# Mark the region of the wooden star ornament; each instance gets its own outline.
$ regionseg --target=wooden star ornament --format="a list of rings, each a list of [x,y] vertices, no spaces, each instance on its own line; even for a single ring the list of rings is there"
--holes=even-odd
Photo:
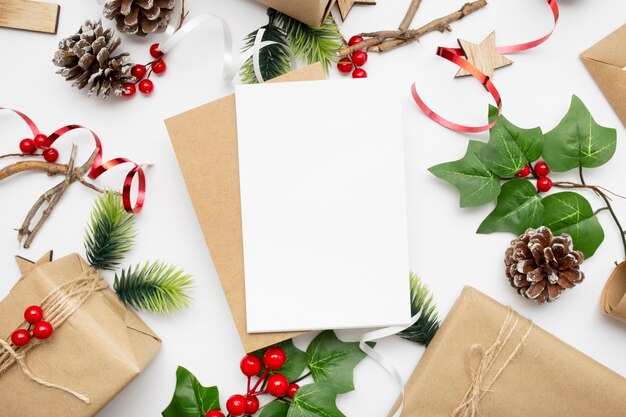
[[[464,40],[458,38],[458,42],[468,61],[490,78],[492,77],[495,69],[509,65],[514,62],[503,55],[496,53],[495,40],[495,30],[485,38],[481,43],[477,44]],[[456,73],[455,77],[471,75],[462,68]]]
[[[338,6],[342,19],[345,20],[347,16],[354,4],[371,5],[375,5],[377,0],[337,0]]]

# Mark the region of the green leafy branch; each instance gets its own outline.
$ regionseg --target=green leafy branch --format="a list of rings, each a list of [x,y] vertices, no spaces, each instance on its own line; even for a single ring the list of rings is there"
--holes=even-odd
[[[410,273],[411,312],[412,317],[420,313],[418,321],[408,328],[397,334],[408,340],[427,346],[431,341],[440,327],[440,324],[433,300],[433,297],[427,286],[422,283],[420,278],[413,273]]]

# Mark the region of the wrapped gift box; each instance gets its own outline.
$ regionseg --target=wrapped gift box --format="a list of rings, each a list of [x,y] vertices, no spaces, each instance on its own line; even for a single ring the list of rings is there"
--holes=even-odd
[[[287,15],[304,23],[309,26],[317,27],[321,26],[325,19],[330,13],[332,7],[336,0],[256,0],[261,3],[273,8]]]

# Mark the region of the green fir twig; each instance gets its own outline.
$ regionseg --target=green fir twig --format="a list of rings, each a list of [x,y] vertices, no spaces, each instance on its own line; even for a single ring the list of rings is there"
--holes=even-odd
[[[158,261],[150,264],[146,262],[142,268],[140,264],[121,271],[120,275],[116,274],[113,286],[119,298],[126,304],[137,310],[160,313],[171,313],[189,306],[191,299],[188,293],[192,283],[191,275],[186,274],[180,268]]]
[[[440,327],[440,323],[437,312],[435,310],[436,306],[433,301],[433,297],[428,288],[423,284],[418,276],[411,272],[410,277],[411,309],[411,315],[414,316],[419,313],[421,314],[417,322],[408,328],[397,334],[408,340],[427,346],[431,341]]]
[[[98,269],[113,270],[120,265],[124,257],[131,249],[134,243],[136,236],[134,215],[127,212],[123,207],[120,195],[111,191],[106,191],[97,198],[91,214],[91,220],[87,227],[85,238],[85,248],[88,261],[92,266]]]

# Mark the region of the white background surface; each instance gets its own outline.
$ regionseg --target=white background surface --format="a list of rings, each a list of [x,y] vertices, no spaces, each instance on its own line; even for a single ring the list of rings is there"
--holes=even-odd
[[[218,27],[203,28],[169,54],[167,74],[156,80],[154,95],[127,101],[102,102],[73,89],[57,75],[51,62],[58,40],[75,32],[85,18],[97,18],[102,8],[94,1],[60,1],[62,5],[58,36],[0,29],[0,105],[26,111],[46,133],[71,122],[86,125],[97,131],[104,141],[105,158],[120,156],[157,164],[148,173],[148,193],[145,209],[139,217],[140,238],[127,263],[143,260],[163,259],[185,267],[196,279],[194,307],[170,317],[141,316],[164,340],[163,348],[149,368],[99,415],[106,417],[157,416],[166,407],[173,391],[176,365],[184,365],[196,374],[204,385],[219,385],[223,404],[229,395],[243,390],[245,382],[237,367],[243,352],[162,121],[163,119],[232,92],[233,86],[221,84],[221,41]],[[396,79],[407,84],[403,110],[405,134],[410,138],[408,152],[413,165],[408,186],[412,270],[420,274],[432,290],[444,317],[464,285],[472,285],[534,320],[539,325],[619,373],[626,376],[626,325],[600,315],[599,302],[601,290],[611,271],[613,262],[624,258],[617,233],[606,212],[601,215],[607,238],[595,256],[583,265],[587,278],[579,288],[566,292],[556,304],[537,306],[519,297],[503,275],[503,254],[512,234],[477,235],[473,233],[493,205],[472,209],[458,209],[458,192],[425,171],[434,164],[460,158],[466,149],[468,135],[451,132],[431,122],[411,103],[409,87],[414,80],[430,106],[458,122],[484,123],[489,97],[474,79],[453,80],[457,67],[434,55],[437,45],[455,46],[457,36],[477,43],[495,29],[498,45],[528,41],[543,35],[551,28],[551,13],[543,0],[493,0],[487,7],[453,25],[453,33],[427,35],[420,42],[383,55],[371,55],[366,67],[371,78]],[[624,167],[626,163],[625,130],[577,55],[624,23],[626,4],[615,0],[560,0],[561,18],[553,38],[537,49],[510,56],[514,65],[496,71],[494,80],[504,99],[504,113],[510,121],[524,127],[541,126],[546,132],[555,126],[568,108],[571,94],[579,94],[600,124],[618,128],[617,154],[609,164],[587,172],[587,183],[596,183],[625,194]],[[59,256],[82,250],[84,227],[95,195],[80,185],[71,186],[29,251],[19,250],[14,232],[37,197],[58,181],[36,174],[12,178],[1,183],[0,250],[0,296],[5,295],[18,277],[13,254],[36,258],[52,247]],[[340,397],[338,404],[347,416],[384,417],[396,395],[395,388],[386,375],[371,362],[365,361],[355,369],[356,391]],[[231,22],[237,40],[266,22],[264,7],[249,0],[186,1],[193,15],[209,12],[218,13]],[[347,37],[357,32],[395,28],[403,17],[409,1],[380,0],[377,6],[355,6],[341,30]],[[394,339],[380,343],[376,348],[387,354],[405,378],[410,375],[423,350],[409,342]],[[15,151],[26,129],[9,116],[0,115],[1,154]],[[414,27],[457,9],[463,2],[425,0],[417,15]],[[135,62],[147,62],[150,42],[124,37],[124,45],[132,52]],[[356,112],[369,112],[372,123],[382,123],[375,108],[363,108],[346,96],[344,119]],[[120,187],[124,171],[98,180],[102,186]],[[615,201],[617,213],[626,220],[626,201]],[[82,143],[88,136],[76,133],[75,142]],[[560,174],[553,179],[575,179],[568,174]],[[590,193],[587,198],[598,208],[598,200]],[[67,156],[70,140],[59,150]],[[324,122],[311,117],[311,126]],[[471,137],[486,140],[486,133]]]

